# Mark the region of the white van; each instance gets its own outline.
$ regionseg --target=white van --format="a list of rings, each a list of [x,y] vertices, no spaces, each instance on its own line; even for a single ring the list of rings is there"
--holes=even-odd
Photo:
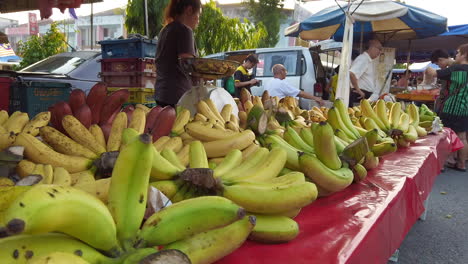
[[[245,58],[248,54],[256,54],[258,58],[259,62],[252,70],[254,77],[262,82],[261,86],[255,86],[251,88],[252,94],[259,96],[263,93],[265,84],[273,79],[272,66],[276,64],[283,64],[287,70],[287,75],[286,80],[295,87],[316,96],[322,96],[322,91],[326,84],[325,77],[325,70],[321,62],[319,54],[314,48],[296,47],[290,47],[286,48],[264,48],[224,52],[205,56],[208,58],[212,58],[229,60],[233,60],[242,63]],[[304,109],[309,109],[315,105],[315,101],[300,98],[300,106]],[[223,87],[222,81],[218,80],[216,85]],[[318,79],[321,85],[316,85]]]

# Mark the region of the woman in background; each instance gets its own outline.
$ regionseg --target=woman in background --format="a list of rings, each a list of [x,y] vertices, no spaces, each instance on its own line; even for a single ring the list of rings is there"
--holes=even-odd
[[[200,0],[171,0],[165,11],[165,26],[159,34],[156,55],[156,65],[157,77],[155,87],[155,97],[157,105],[164,106],[169,105],[174,106],[186,91],[190,90],[192,86],[192,81],[189,75],[185,72],[180,63],[179,59],[184,58],[197,57],[197,52],[193,35],[193,31],[198,25],[202,6]]]

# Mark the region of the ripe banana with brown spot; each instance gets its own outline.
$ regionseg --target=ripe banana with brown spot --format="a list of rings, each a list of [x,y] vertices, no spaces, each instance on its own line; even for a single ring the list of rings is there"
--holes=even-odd
[[[51,113],[48,111],[44,112],[42,112],[37,114],[34,118],[27,123],[23,129],[23,132],[28,133],[36,137],[39,133],[39,129],[42,127],[46,126],[49,122],[51,117]]]

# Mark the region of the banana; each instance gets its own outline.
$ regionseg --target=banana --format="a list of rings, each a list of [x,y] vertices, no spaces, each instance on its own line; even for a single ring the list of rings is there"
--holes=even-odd
[[[16,168],[16,173],[22,178],[27,177],[25,176],[31,175],[36,165],[36,164],[28,160],[24,159],[18,163],[18,164]]]
[[[27,123],[23,129],[23,132],[28,133],[36,137],[39,133],[39,128],[46,126],[49,122],[51,117],[51,113],[48,111],[46,112],[42,112],[37,114],[32,120]]]
[[[125,257],[121,263],[122,264],[128,264],[145,263],[149,263],[153,262],[151,260],[147,260],[147,257],[153,254],[158,252],[159,251],[155,248],[139,248],[134,251],[133,251]],[[156,259],[158,260],[152,260],[157,262],[161,261],[161,259]]]
[[[215,115],[217,120],[222,124],[224,124],[227,120],[224,119],[218,110],[216,106],[213,101],[209,98],[208,98],[204,100],[210,109],[213,114]]]
[[[397,102],[393,104],[389,114],[389,119],[391,128],[397,128],[399,124],[401,112],[401,103]]]
[[[398,129],[399,129],[404,133],[406,133],[408,131],[410,122],[410,118],[408,114],[404,113],[401,113],[399,122],[397,128]]]
[[[42,256],[56,252],[60,252],[72,254],[80,257],[84,260],[90,263],[102,264],[117,263],[117,262],[105,256],[95,249],[88,245],[78,240],[66,235],[57,233],[50,233],[46,234],[26,235],[16,235],[0,239],[0,258],[3,263],[20,264],[26,264]],[[60,262],[62,263],[73,264],[69,262]]]
[[[242,245],[252,230],[255,224],[255,216],[249,216],[235,222],[226,226],[210,230],[196,234],[188,238],[177,241],[168,245],[164,249],[176,249],[181,251],[187,255],[191,261],[192,264],[204,264],[213,263],[234,251]]]
[[[313,202],[317,197],[317,189],[314,183],[308,182],[303,183],[287,184],[285,186],[281,187],[267,183],[255,185],[238,184],[229,186],[224,185],[223,196],[229,199],[242,207],[248,211],[253,213],[270,214],[278,213],[287,211],[293,208],[301,208]]]
[[[409,104],[407,108],[407,112],[410,117],[410,124],[414,126],[416,126],[418,125],[420,120],[419,113],[419,112],[416,105],[412,104]]]
[[[268,149],[264,148],[260,148],[250,155],[252,157],[244,161],[238,166],[227,172],[223,174],[220,174],[219,177],[224,181],[228,181],[241,175],[248,171],[252,168],[262,163],[269,153]]]
[[[93,169],[94,170],[89,170],[78,174],[79,176],[80,177],[76,177],[76,175],[70,176],[73,177],[72,182],[72,186],[77,189],[79,189],[88,193],[91,195],[96,196],[97,187],[96,186],[96,181],[94,176],[95,170]]]
[[[244,185],[264,187],[266,183],[270,187],[277,187],[282,188],[287,185],[301,184],[305,182],[305,177],[303,173],[301,172],[294,171],[290,171],[283,175],[261,181],[253,180],[248,179],[248,180],[236,182],[235,185]]]
[[[106,140],[103,132],[101,128],[98,124],[92,124],[89,128],[90,133],[93,135],[97,142],[99,144],[103,147],[107,147]]]
[[[209,120],[213,121],[215,123],[220,121],[215,113],[211,110],[209,106],[205,101],[201,100],[197,103],[197,112],[203,115]],[[225,123],[223,122],[222,122],[223,124]]]
[[[55,185],[64,186],[70,186],[71,184],[71,177],[68,171],[65,169],[61,167],[56,167],[58,168],[55,168],[53,176],[53,182],[51,182]]]
[[[298,170],[300,169],[298,159],[298,153],[302,151],[292,146],[279,136],[277,135],[267,135],[265,138],[265,142],[269,147],[271,149],[279,147],[287,151],[287,156],[286,167],[293,170]]]
[[[217,178],[220,177],[228,172],[232,170],[241,164],[243,159],[242,158],[242,153],[240,150],[234,149],[232,149],[223,160],[224,161],[220,162],[213,172],[213,176]]]
[[[28,261],[28,264],[60,264],[64,263],[71,264],[89,264],[91,263],[85,260],[81,257],[75,254],[69,253],[65,253],[57,251],[49,254],[38,257],[35,258],[30,261]]]
[[[310,128],[302,128],[299,134],[301,138],[302,138],[305,143],[312,147],[314,147],[314,143],[313,139],[314,137],[312,132]]]
[[[261,97],[257,96],[253,96],[253,100],[252,100],[254,105],[257,105],[261,107],[262,108],[264,108],[263,101],[262,103]]]
[[[226,129],[228,129],[235,132],[239,132],[240,130],[239,126],[233,122],[229,121],[227,121],[225,125]]]
[[[94,178],[95,173],[97,169],[94,166],[89,169],[75,173],[70,174],[71,182],[72,187],[74,185],[78,182],[80,178],[91,179],[89,178]],[[90,180],[86,180],[84,181],[88,181]],[[83,180],[82,181],[83,183]]]
[[[29,121],[29,117],[27,113],[23,113],[19,112],[17,115],[15,111],[10,117],[3,125],[4,127],[9,133],[16,134],[20,133]]]
[[[403,138],[407,141],[411,143],[414,143],[418,138],[418,134],[415,126],[413,125],[409,125],[408,128],[407,132],[403,134]]]
[[[134,110],[139,109],[140,109],[144,110],[145,114],[148,114],[151,110],[150,108],[142,104],[136,104],[135,107],[136,109]]]
[[[107,151],[105,148],[99,144],[97,142],[95,138],[83,124],[72,115],[67,115],[63,117],[62,122],[63,127],[70,136],[73,139],[80,144],[90,149],[94,152],[99,155]]]
[[[103,203],[107,204],[108,202],[108,197],[111,180],[111,178],[104,178],[95,181],[96,189],[96,197],[100,199]]]
[[[256,214],[256,225],[247,239],[255,241],[262,243],[284,243],[293,240],[299,233],[299,226],[297,222],[290,218],[285,216],[269,215],[264,215]]]
[[[221,129],[212,128],[205,126],[204,125],[199,123],[191,122],[185,126],[185,128],[188,134],[194,138],[198,140],[205,141],[211,141],[229,138],[231,137],[239,134],[238,132],[230,131],[229,130],[225,131],[219,130]]]
[[[116,226],[112,217],[109,211],[103,203],[95,197],[77,189],[71,187],[50,185],[36,185],[16,199],[4,214],[4,219],[7,224],[7,229],[12,233],[37,234],[42,234],[55,231],[64,233],[77,238],[95,248],[109,252],[120,249],[116,237]]]
[[[16,144],[24,147],[25,157],[35,163],[48,164],[52,165],[54,167],[61,167],[65,168],[68,172],[73,173],[83,171],[90,167],[92,164],[92,160],[82,157],[64,155],[55,151],[30,134],[20,133],[16,139]]]
[[[128,125],[129,128],[133,128],[134,129],[140,134],[144,133],[144,131],[146,123],[146,111],[141,108],[136,108],[133,112],[132,117],[129,124]],[[122,113],[125,114],[126,117],[126,113]]]
[[[189,153],[190,145],[184,145],[182,149],[178,152],[177,151],[177,156],[183,166],[186,167],[189,165]]]
[[[351,184],[354,178],[353,173],[349,168],[343,167],[337,170],[333,170],[329,168],[324,164],[316,157],[312,155],[307,154],[299,155],[299,162],[301,167],[301,171],[309,178],[315,183],[322,188],[330,192],[335,192],[343,190]]]
[[[239,127],[242,129],[246,129],[248,125],[247,123],[247,119],[248,115],[247,112],[243,111],[239,111],[238,115],[239,119]]]
[[[162,137],[161,137],[153,143],[153,144],[157,150],[157,151],[161,151],[163,148],[164,144],[166,144],[170,139],[170,137],[168,136],[164,136]]]
[[[247,100],[249,101],[246,101],[243,105],[246,113],[249,114],[251,110],[254,106],[252,102],[253,101]]]
[[[8,120],[9,116],[7,111],[5,110],[0,110],[0,126],[3,126],[6,121]]]
[[[127,115],[125,112],[121,112],[116,115],[116,116],[112,123],[111,129],[109,135],[107,143],[106,148],[108,152],[113,151],[117,151],[120,149],[122,142],[122,136],[123,130],[127,128],[127,124],[128,120]],[[137,129],[133,127],[129,127],[134,129],[140,134],[142,133],[137,130],[140,129],[141,131],[141,126]],[[133,115],[132,118],[132,123],[135,118],[135,112],[138,110],[135,110]],[[138,109],[140,113],[144,113],[142,109]],[[138,125],[133,124],[136,126]],[[141,119],[140,122],[141,124]]]
[[[246,212],[233,202],[225,198],[217,196],[204,196],[182,201],[165,208],[149,217],[145,222],[140,233],[139,237],[145,241],[149,246],[166,245],[212,229],[228,225],[244,217]]]
[[[25,192],[32,188],[31,186],[16,186],[15,187],[14,182],[12,186],[2,186],[0,189],[0,223],[3,227],[5,225],[4,218],[3,220],[4,211],[8,209],[15,200]]]
[[[341,99],[335,99],[334,104],[334,106],[336,109],[344,126],[354,135],[356,139],[361,137],[358,131],[355,129],[353,124],[348,113],[348,108],[346,107]]]
[[[401,137],[397,139],[397,143],[398,147],[405,148],[406,148],[410,146],[410,142],[406,140],[402,137]]]
[[[15,134],[8,132],[1,133],[0,131],[0,151],[1,151],[8,148],[14,144],[16,139],[16,138]]]
[[[380,157],[394,152],[397,150],[397,145],[393,142],[386,141],[384,142],[375,144],[371,149],[374,154],[376,157]]]
[[[155,147],[152,147],[153,154],[153,158],[151,164],[151,170],[150,175],[151,179],[156,180],[166,180],[171,179],[175,176],[182,171],[167,160],[159,153]]]
[[[230,119],[229,121],[233,123],[238,127],[239,127],[239,118],[233,114],[230,115]]]
[[[348,144],[350,144],[354,141],[348,137],[344,132],[343,130],[339,129],[335,129],[334,134],[339,138]]]
[[[342,167],[342,163],[340,159],[336,150],[335,137],[333,132],[333,128],[326,122],[320,122],[320,125],[316,129],[314,135],[315,149],[315,153],[318,159],[329,168],[333,170],[337,170]]]
[[[361,137],[364,136],[366,135],[364,134],[366,134],[368,130],[367,130],[361,126],[357,127],[359,126],[355,126],[355,128],[361,136]]]
[[[39,129],[40,135],[43,140],[55,150],[60,153],[69,155],[74,156],[78,156],[90,159],[95,159],[98,157],[96,153],[73,140],[54,128],[49,126],[45,126]]]
[[[143,219],[146,207],[147,191],[149,184],[150,173],[155,149],[151,144],[152,140],[150,134],[141,134],[138,139],[131,142],[122,148],[115,164],[112,174],[108,197],[108,207],[115,220],[117,231],[117,237],[126,250],[133,248],[136,237]]]
[[[194,117],[194,121],[200,121],[207,122],[208,120],[208,118],[202,114],[200,113],[196,113]]]
[[[278,176],[285,164],[287,159],[287,155],[286,151],[280,148],[273,148],[269,153],[267,157],[260,163],[246,171],[242,174],[240,174],[236,177],[230,179],[229,182],[232,183],[248,180],[249,181],[267,181],[274,178]]]
[[[44,175],[44,165],[42,164],[36,164],[32,173],[32,175],[37,175],[41,176],[41,181],[45,178]]]
[[[365,159],[363,165],[364,166],[366,170],[370,170],[376,168],[379,164],[379,158],[373,155],[375,154],[371,151],[370,150],[367,154],[366,152]],[[358,169],[360,169],[359,167]],[[356,171],[356,168],[355,169]]]
[[[178,188],[176,192],[170,199],[173,204],[179,203],[180,202],[184,200],[186,196],[189,192],[191,188],[192,187],[190,183],[184,181],[180,183]]]
[[[251,145],[242,151],[242,160],[244,161],[251,156],[254,152],[260,148],[261,147],[257,144],[251,144]]]
[[[292,127],[288,127],[285,132],[283,136],[284,140],[290,144],[292,146],[302,151],[310,153],[315,153],[315,150],[313,146],[308,145]]]
[[[348,147],[349,143],[342,140],[338,137],[336,136],[334,136],[334,140],[336,148],[336,151],[338,155],[341,154],[346,147],[347,145]]]
[[[365,135],[363,136],[366,138],[369,148],[372,148],[376,143],[379,137],[378,131],[377,129],[373,129],[368,131],[367,131]]]
[[[178,136],[184,133],[185,131],[184,127],[187,125],[190,119],[191,114],[189,110],[184,108],[177,114],[177,116],[174,122],[173,126],[171,130],[171,135],[174,136]]]
[[[363,116],[370,118],[377,124],[378,128],[384,130],[386,129],[384,124],[377,115],[371,106],[368,100],[366,99],[362,99],[360,103],[360,108]]]
[[[194,141],[190,143],[189,156],[189,167],[192,168],[209,168],[208,164],[208,160],[206,152],[202,142],[198,141]]]
[[[385,128],[386,131],[392,128],[391,127],[389,120],[388,121],[387,108],[384,100],[381,99],[377,101],[376,106],[376,113],[380,121],[384,124]]]
[[[343,122],[336,107],[332,107],[328,112],[328,117],[327,122],[335,129],[339,129],[345,133],[348,138],[352,140],[356,140],[359,136],[350,131]]]
[[[168,161],[171,163],[180,170],[182,171],[186,169],[186,168],[181,162],[177,156],[177,154],[171,149],[164,149],[160,154]]]
[[[255,138],[255,134],[250,130],[245,130],[240,133],[225,139],[222,139],[209,142],[204,142],[203,145],[206,151],[207,156],[210,158],[218,157],[222,157],[227,155],[231,149],[237,149],[242,150],[246,148],[254,142]]]
[[[175,136],[177,137],[172,137],[162,146],[162,150],[167,149],[171,150],[175,152],[177,152],[181,150],[183,146],[183,142],[181,138],[182,137]]]
[[[44,172],[42,180],[37,184],[52,184],[54,177],[53,179],[54,170],[52,166],[48,164],[46,164],[45,166],[44,164],[43,170]]]
[[[359,163],[357,163],[353,168],[354,177],[353,182],[359,182],[363,180],[367,177],[367,168]],[[368,152],[371,153],[373,152]]]
[[[162,180],[160,181],[151,182],[150,184],[153,188],[154,187],[160,191],[168,198],[171,200],[172,198],[177,192],[180,186],[179,181],[169,180]]]
[[[422,127],[418,125],[416,125],[416,128],[415,126],[418,136],[418,137],[422,137],[426,136],[428,132]]]
[[[232,108],[233,108],[231,104],[225,104],[222,109],[221,113],[220,113],[222,118],[227,122],[231,120]]]

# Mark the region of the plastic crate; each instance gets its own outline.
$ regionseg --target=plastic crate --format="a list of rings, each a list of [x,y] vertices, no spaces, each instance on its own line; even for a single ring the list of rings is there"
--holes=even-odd
[[[147,58],[119,58],[115,59],[101,59],[101,71],[104,72],[155,72],[155,59]]]
[[[47,111],[50,106],[60,101],[68,101],[71,90],[71,84],[67,83],[51,82],[38,82],[40,81],[24,82],[21,81],[12,83],[10,90],[10,102],[9,107],[10,112],[19,111],[25,112],[29,114],[30,118],[34,117],[39,112]]]
[[[0,100],[0,110],[4,110],[8,111],[10,109],[9,108],[10,86],[15,79],[11,77],[0,77],[0,95],[1,93]]]
[[[112,40],[108,40],[97,42],[101,45],[102,57],[103,59],[116,58],[143,58],[147,57],[151,58],[155,58],[157,41],[152,39],[142,39],[134,38],[132,39]]]
[[[139,104],[152,105],[156,103],[155,101],[154,94],[154,89],[146,88],[134,88],[112,87],[108,87],[107,89],[109,94],[113,92],[121,89],[125,89],[129,90],[130,94],[129,99],[127,102],[133,104]]]
[[[100,75],[102,81],[106,83],[110,87],[123,87],[144,88],[154,88],[156,81],[156,73],[142,72],[101,72]]]

